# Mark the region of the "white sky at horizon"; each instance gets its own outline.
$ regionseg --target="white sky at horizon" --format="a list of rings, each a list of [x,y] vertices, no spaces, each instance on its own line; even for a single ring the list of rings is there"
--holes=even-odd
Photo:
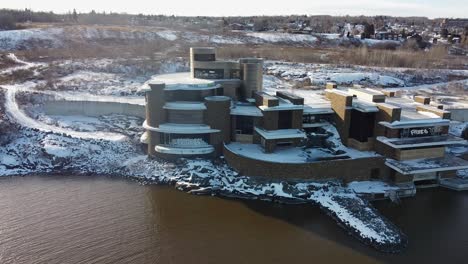
[[[432,18],[449,17],[468,17],[468,0],[353,0],[349,1],[345,0],[288,0],[284,1],[266,0],[235,0],[228,2],[222,2],[218,0],[195,0],[190,1],[184,0],[154,1],[135,0],[127,1],[108,1],[86,0],[75,1],[57,0],[0,0],[0,8],[22,9],[27,8],[37,11],[53,11],[59,13],[65,13],[75,8],[78,12],[102,11],[135,14],[157,14],[191,16],[230,16],[273,15],[290,15],[294,14],[301,15],[380,15],[403,16],[424,16]]]

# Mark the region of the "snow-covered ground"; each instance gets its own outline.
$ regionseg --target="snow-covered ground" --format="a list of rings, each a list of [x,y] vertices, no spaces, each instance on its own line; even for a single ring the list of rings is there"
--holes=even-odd
[[[347,86],[358,84],[373,87],[413,87],[415,89],[430,88],[426,85],[444,85],[441,83],[448,83],[450,75],[464,76],[468,80],[468,70],[421,70],[398,68],[370,67],[358,66],[341,66],[325,64],[297,63],[278,62],[272,61],[265,64],[265,70],[267,74],[272,75],[287,81],[294,81],[301,80],[308,78],[311,86],[322,86],[328,82],[335,82],[339,85]]]
[[[333,46],[350,44],[355,45],[361,45],[373,46],[381,44],[389,44],[397,45],[402,44],[398,41],[380,40],[372,40],[366,39],[341,37],[337,34],[322,34],[318,33],[306,34],[296,34],[270,31],[266,32],[237,31],[221,32],[211,32],[208,30],[180,30],[158,27],[132,26],[120,26],[78,25],[62,27],[56,25],[53,27],[24,29],[18,30],[0,31],[0,51],[9,51],[19,49],[30,49],[36,47],[56,48],[65,46],[70,43],[76,43],[106,41],[159,41],[197,43],[228,44],[254,44],[269,43],[276,44],[280,43],[285,44],[293,44],[302,46],[323,45],[329,45]]]
[[[268,180],[238,175],[222,161],[190,160],[175,164],[147,158],[136,139],[142,132],[139,118],[115,115],[98,117],[46,115],[33,107],[33,112],[25,111],[17,99],[18,92],[40,101],[40,95],[67,98],[67,93],[50,90],[42,91],[34,90],[41,82],[28,82],[12,85],[2,85],[0,93],[5,102],[0,108],[7,113],[2,122],[11,123],[19,128],[14,133],[1,135],[3,144],[0,150],[0,176],[46,173],[109,174],[135,178],[148,182],[175,184],[177,188],[196,194],[204,193],[238,197],[242,198],[272,200],[287,202],[308,202],[319,205],[326,212],[355,236],[366,243],[385,251],[399,251],[406,245],[406,237],[394,226],[382,217],[364,200],[338,182],[303,182]],[[113,78],[112,74],[100,76],[79,71],[61,79],[66,82],[78,79],[91,82],[102,82],[104,77]],[[78,99],[93,98],[82,92]]]
[[[125,103],[139,95],[136,88],[142,84],[149,74],[160,72],[173,72],[186,69],[186,63],[179,61],[166,68],[159,67],[149,72],[138,72],[131,66],[117,66],[119,61],[107,60],[60,61],[53,66],[62,70],[53,87],[44,86],[44,81],[35,81],[17,84],[3,85],[0,91],[5,100],[5,105],[0,106],[7,114],[5,122],[13,123],[20,128],[14,134],[0,135],[4,144],[0,150],[0,176],[60,172],[69,172],[81,174],[110,174],[136,178],[147,182],[175,184],[177,188],[197,194],[203,193],[255,199],[275,200],[286,202],[309,202],[318,205],[354,235],[367,243],[386,251],[400,250],[406,243],[406,237],[394,226],[384,218],[365,200],[359,197],[356,193],[391,192],[393,187],[381,182],[352,183],[347,187],[338,182],[285,181],[260,179],[237,174],[222,161],[188,160],[181,163],[172,163],[147,159],[136,139],[142,134],[141,121],[135,117],[111,115],[98,117],[47,115],[38,111],[19,105],[18,92],[29,94],[35,92],[33,97],[38,98],[40,94],[68,100],[108,100]],[[323,103],[323,89],[295,89],[292,82],[298,79],[312,76],[321,84],[334,78],[345,83],[384,83],[389,86],[407,85],[416,82],[407,73],[385,69],[367,68],[344,68],[340,71],[338,67],[306,64],[267,63],[266,71],[271,73],[264,78],[265,91],[271,93],[284,88],[306,97],[306,103],[318,104]],[[333,149],[353,158],[375,154],[346,148],[341,142],[335,128],[330,125],[323,128],[330,134],[328,140]],[[305,160],[313,158],[315,153],[301,149],[294,155],[288,155],[290,159]],[[35,68],[49,66],[19,61],[19,67]],[[442,75],[432,80],[446,78]]]
[[[311,35],[299,34],[282,33],[268,32],[249,32],[245,35],[256,38],[259,43],[265,43],[294,42],[300,42],[312,44],[317,41],[317,38]]]

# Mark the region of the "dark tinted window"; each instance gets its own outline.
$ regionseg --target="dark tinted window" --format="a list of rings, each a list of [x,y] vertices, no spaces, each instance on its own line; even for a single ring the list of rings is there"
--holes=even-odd
[[[215,54],[194,54],[194,60],[197,61],[215,61]]]
[[[222,69],[194,69],[194,76],[195,78],[206,79],[224,79],[224,70]]]

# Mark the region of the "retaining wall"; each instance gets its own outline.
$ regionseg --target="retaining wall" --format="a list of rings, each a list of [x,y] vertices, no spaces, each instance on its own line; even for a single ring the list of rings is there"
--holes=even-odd
[[[279,163],[253,159],[239,155],[231,151],[224,145],[223,153],[227,163],[242,175],[267,177],[283,179],[312,179],[316,180],[339,179],[348,182],[356,180],[368,180],[372,178],[388,179],[390,175],[390,171],[385,164],[385,158],[380,156],[354,159],[338,160],[333,160],[305,163]]]
[[[115,102],[87,101],[76,101],[59,100],[55,101],[48,101],[44,104],[43,109],[46,115],[82,115],[96,117],[104,115],[117,114],[136,116],[140,117],[144,119],[145,117],[145,106],[143,105]]]

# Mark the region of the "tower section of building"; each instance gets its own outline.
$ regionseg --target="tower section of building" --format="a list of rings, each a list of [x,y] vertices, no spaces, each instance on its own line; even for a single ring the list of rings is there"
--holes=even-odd
[[[148,155],[169,159],[174,159],[182,157],[214,157],[220,155],[224,136],[222,136],[231,132],[223,130],[228,129],[219,118],[212,118],[210,112],[215,111],[221,117],[229,115],[230,98],[216,95],[221,85],[209,80],[193,79],[184,74],[159,75],[148,82],[146,89],[146,119],[144,124],[148,137]]]
[[[241,75],[242,75],[243,86],[240,94],[242,99],[250,98],[254,98],[254,93],[262,90],[263,86],[263,60],[256,58],[243,58],[239,60],[242,71]]]

